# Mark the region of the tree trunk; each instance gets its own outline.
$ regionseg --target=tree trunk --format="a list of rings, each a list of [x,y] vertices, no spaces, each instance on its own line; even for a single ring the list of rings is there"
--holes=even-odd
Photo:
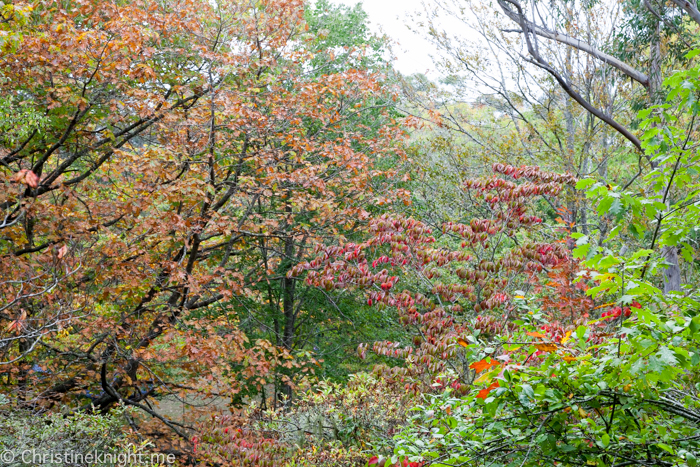
[[[291,269],[291,261],[294,257],[294,240],[292,236],[285,237],[283,261],[290,263],[289,267],[283,269],[284,277],[281,279],[282,283],[282,309],[284,317],[282,343],[284,348],[291,351],[293,348],[295,333],[295,320],[296,316],[295,307],[295,289],[296,281],[292,278],[286,276],[287,269]],[[289,384],[284,384],[282,390],[287,398],[287,402],[290,402],[292,398],[292,386]]]
[[[660,36],[661,22],[658,20],[655,34],[650,49],[650,62],[651,66],[649,80],[649,97],[651,105],[657,105],[663,102],[663,96],[661,90],[661,58]],[[666,264],[663,276],[663,291],[665,295],[671,292],[681,290],[681,274],[678,254],[676,246],[672,245],[670,246],[663,246],[661,250],[661,255]],[[651,162],[652,168],[656,169],[660,165],[655,156]],[[666,198],[667,208],[669,205],[669,199],[663,188],[659,195]]]

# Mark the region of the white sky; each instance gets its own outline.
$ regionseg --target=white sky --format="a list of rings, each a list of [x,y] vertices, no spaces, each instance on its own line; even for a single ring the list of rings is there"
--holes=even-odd
[[[406,25],[409,21],[407,16],[423,9],[421,0],[330,0],[336,4],[343,4],[351,6],[361,2],[364,10],[368,13],[371,29],[377,32],[383,32],[399,43],[394,46],[394,54],[397,59],[394,64],[395,68],[404,74],[423,73],[433,75],[435,68],[430,57],[430,53],[433,48],[429,41],[417,33],[410,31]]]

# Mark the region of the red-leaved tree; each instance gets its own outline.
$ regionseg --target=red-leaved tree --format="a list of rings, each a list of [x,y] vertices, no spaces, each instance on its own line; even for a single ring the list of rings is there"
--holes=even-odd
[[[518,291],[531,290],[535,292],[556,285],[558,295],[564,288],[571,298],[583,296],[582,290],[571,281],[577,270],[562,235],[557,239],[541,218],[533,214],[533,202],[538,196],[556,200],[566,186],[576,184],[575,176],[545,172],[536,167],[515,167],[494,163],[492,177],[466,181],[464,188],[478,217],[462,223],[445,223],[439,236],[422,222],[405,217],[383,216],[371,222],[371,238],[364,242],[318,248],[317,258],[293,268],[289,275],[307,274],[306,281],[328,290],[363,290],[368,305],[397,309],[402,324],[412,331],[412,342],[373,342],[372,350],[381,355],[403,359],[405,364],[392,367],[382,366],[377,370],[413,391],[424,391],[449,385],[459,392],[467,390],[475,374],[460,346],[466,346],[473,337],[508,333],[523,310],[514,303]],[[555,330],[561,328],[562,313],[550,303]],[[580,318],[580,313],[575,312],[565,318],[570,321]],[[360,345],[359,352],[364,355],[368,347]]]

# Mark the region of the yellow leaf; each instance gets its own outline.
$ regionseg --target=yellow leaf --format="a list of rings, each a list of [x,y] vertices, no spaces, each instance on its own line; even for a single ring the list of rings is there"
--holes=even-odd
[[[545,352],[553,352],[557,350],[557,345],[552,343],[539,343],[535,344],[536,349]]]
[[[474,384],[477,384],[486,382],[493,378],[498,372],[498,370],[487,372],[486,372],[474,381]]]
[[[562,359],[566,362],[571,362],[579,360],[576,357],[566,356]]]
[[[567,331],[565,335],[561,340],[562,345],[563,344],[569,341],[571,337],[572,332],[571,331]]]

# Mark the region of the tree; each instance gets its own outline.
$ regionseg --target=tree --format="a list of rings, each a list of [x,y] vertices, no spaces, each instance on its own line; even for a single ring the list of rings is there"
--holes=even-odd
[[[386,368],[386,377],[412,391],[423,392],[435,387],[467,388],[473,383],[469,363],[459,351],[460,345],[473,332],[489,335],[507,333],[513,321],[518,318],[511,304],[515,297],[538,282],[537,276],[544,270],[553,270],[567,262],[566,248],[562,244],[533,240],[542,218],[528,214],[528,200],[538,196],[556,196],[565,184],[574,183],[572,175],[559,175],[541,171],[535,167],[516,167],[494,164],[494,176],[479,180],[468,180],[465,184],[473,204],[471,209],[480,216],[463,222],[449,222],[441,226],[443,235],[439,243],[429,226],[410,218],[382,216],[371,223],[373,237],[362,243],[350,243],[322,248],[314,260],[298,265],[289,273],[295,275],[308,271],[306,281],[329,290],[364,289],[368,305],[398,309],[402,324],[411,330],[410,342],[374,342],[373,350],[379,354],[405,360],[405,365]],[[367,343],[359,347],[360,354],[366,353]]]
[[[261,339],[250,343],[241,328],[244,315],[236,304],[251,297],[258,304],[269,305],[259,267],[288,269],[287,260],[306,251],[298,245],[312,244],[362,218],[374,183],[385,179],[385,171],[371,168],[376,154],[401,156],[402,130],[394,123],[368,133],[345,122],[358,117],[383,89],[378,76],[367,70],[347,69],[321,75],[307,72],[315,53],[309,50],[301,1],[273,0],[254,3],[242,2],[88,2],[64,7],[46,1],[35,8],[16,54],[3,57],[1,72],[8,78],[2,94],[32,97],[34,111],[48,120],[45,129],[31,132],[3,152],[4,188],[0,203],[5,215],[0,260],[3,282],[0,347],[5,392],[17,392],[25,404],[53,405],[58,399],[76,409],[105,411],[118,402],[134,406],[168,427],[190,445],[188,422],[169,419],[148,405],[155,395],[195,393],[219,393],[223,387],[231,398],[250,385],[263,386],[269,373],[302,364],[292,358],[288,333],[278,347]],[[293,297],[294,281],[281,278],[281,298]]]
[[[399,173],[404,157],[402,143],[405,135],[392,118],[400,118],[393,110],[393,91],[386,82],[386,66],[379,55],[384,42],[367,32],[366,15],[360,8],[331,7],[328,3],[320,2],[304,14],[310,28],[303,36],[305,43],[304,72],[300,65],[298,73],[306,86],[318,90],[328,102],[328,115],[320,114],[309,95],[298,96],[305,101],[289,102],[290,95],[280,96],[298,119],[296,133],[288,134],[275,149],[283,160],[270,182],[279,185],[270,196],[258,200],[255,212],[257,227],[255,247],[240,253],[250,271],[252,295],[238,298],[232,306],[241,307],[247,334],[269,340],[293,353],[323,357],[340,346],[348,347],[347,330],[358,317],[353,301],[336,303],[324,293],[286,275],[290,269],[307,258],[316,245],[347,237],[361,237],[371,214],[378,204],[387,204],[393,196],[404,197],[392,179]],[[289,399],[292,395],[292,385],[280,382],[279,375],[288,381],[293,374],[286,368],[274,375],[275,397],[280,390]],[[338,333],[343,337],[326,343],[326,336]]]
[[[570,87],[566,80],[538,53],[537,36],[557,41],[580,50],[613,67],[647,88],[650,103],[655,104],[659,102],[662,67],[660,30],[664,20],[649,2],[644,3],[648,10],[656,16],[656,30],[652,31],[649,46],[649,72],[648,76],[635,69],[632,65],[610,56],[582,41],[535,24],[526,19],[526,15],[520,2],[503,1],[499,3],[504,13],[512,20],[517,23],[527,45],[527,49],[535,64],[553,76],[557,82],[572,98],[589,112],[613,128],[633,144],[639,152],[639,158],[647,156],[652,170],[657,168],[659,163],[652,154],[644,155],[640,140],[626,128],[613,120]],[[664,288],[666,292],[678,291],[681,285],[680,270],[676,249],[670,245],[662,247],[662,253],[669,266],[664,273]],[[684,4],[677,2],[676,4],[695,21],[697,9],[690,3]]]
[[[646,153],[636,130],[635,112],[643,106],[658,104],[663,98],[661,83],[666,70],[684,62],[682,57],[693,34],[693,23],[682,19],[693,14],[693,5],[666,8],[658,4],[630,2],[611,5],[593,3],[542,4],[504,1],[496,8],[477,2],[468,2],[465,9],[453,1],[434,1],[435,8],[426,12],[425,27],[443,54],[442,65],[451,73],[468,72],[480,93],[486,91],[497,95],[514,116],[514,123],[524,122],[527,128],[532,128],[538,142],[557,149],[558,155],[547,157],[569,158],[568,169],[582,175],[598,171],[602,182],[610,183],[608,169],[613,157],[623,159],[631,167],[622,170],[616,183],[640,187],[638,175],[656,170],[660,156]],[[527,111],[552,108],[545,98],[532,92],[539,88],[547,95],[563,95],[562,115],[565,125],[559,142],[565,142],[564,147],[557,148],[547,137],[552,134],[537,128]],[[661,250],[669,266],[661,277],[667,292],[680,290],[680,268],[676,249],[666,245]],[[441,14],[450,15],[469,27],[484,39],[478,44],[464,38],[454,38],[440,28]],[[567,204],[573,219],[588,231],[588,210],[585,200],[573,200]],[[481,142],[472,126],[460,122],[459,112],[446,111],[442,117],[450,126]],[[609,220],[604,218],[598,229],[601,244],[607,240]],[[550,128],[554,122],[550,115],[542,115]],[[575,164],[570,155],[581,153]],[[597,21],[602,17],[610,17],[611,21]],[[482,50],[490,50],[488,57]]]
[[[597,172],[600,180],[606,183],[626,183],[633,175],[637,158],[630,154],[621,138],[617,137],[601,122],[581,108],[547,75],[529,65],[522,57],[523,52],[514,41],[509,19],[494,13],[491,8],[478,2],[460,2],[440,1],[422,17],[416,17],[416,23],[428,33],[437,50],[436,64],[446,77],[441,83],[418,92],[408,90],[409,110],[435,122],[441,129],[434,139],[429,132],[425,137],[425,145],[419,149],[417,158],[427,170],[427,183],[433,188],[443,171],[464,177],[481,166],[499,162],[515,165],[538,165],[548,171],[569,172],[581,178]],[[636,97],[629,85],[597,62],[554,44],[541,44],[541,53],[560,66],[566,79],[580,93],[623,121],[629,121],[635,115],[625,104]],[[588,201],[571,189],[559,202],[565,207],[567,220],[574,223],[573,230],[587,233],[598,229],[601,242],[605,241],[607,222],[590,215]],[[589,16],[576,23],[569,21],[566,27],[577,28],[592,41],[604,41],[607,33],[606,24],[589,20],[594,15],[604,17],[619,14],[609,5],[595,4]],[[456,36],[442,26],[455,20],[470,31],[470,35]],[[556,14],[561,16],[567,13],[557,10]],[[419,185],[416,189],[430,192]],[[429,160],[421,161],[428,154]],[[450,21],[444,20],[450,14]]]

